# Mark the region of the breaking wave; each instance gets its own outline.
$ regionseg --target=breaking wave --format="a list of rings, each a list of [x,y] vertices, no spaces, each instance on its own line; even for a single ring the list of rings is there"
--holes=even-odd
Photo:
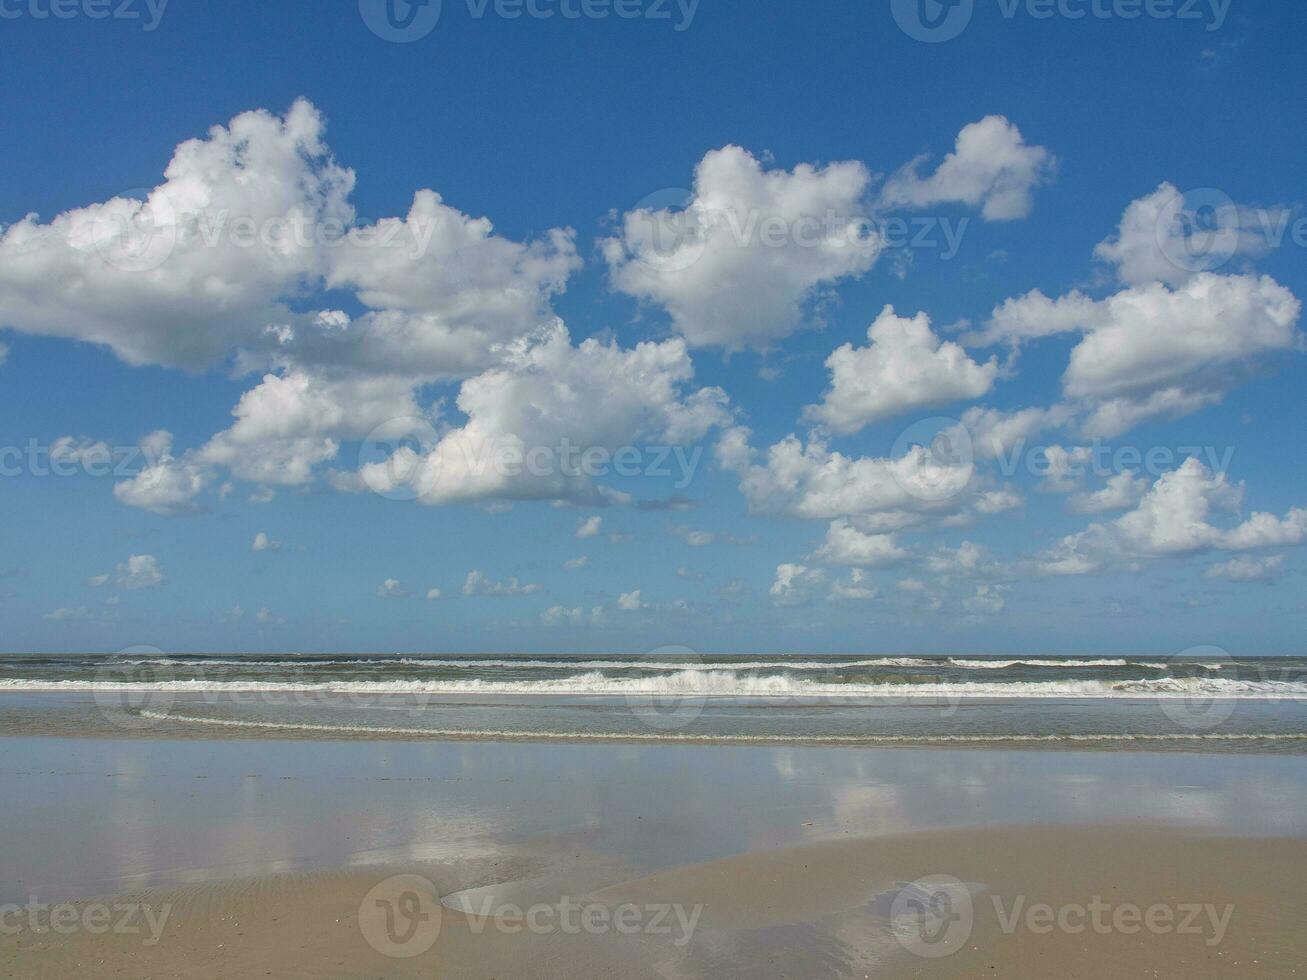
[[[343,694],[649,696],[776,698],[1219,698],[1307,698],[1307,682],[1190,677],[1113,680],[1071,680],[991,682],[964,682],[836,683],[813,681],[785,674],[762,676],[736,673],[733,669],[682,669],[655,677],[610,677],[595,669],[572,677],[531,680],[456,679],[420,680],[402,679],[330,681],[184,679],[150,682],[95,680],[0,679],[0,691],[121,691],[339,693]]]
[[[948,658],[947,665],[969,669],[1005,669],[1015,667],[1023,667],[1077,669],[1100,667],[1134,667],[1155,670],[1166,670],[1170,666],[1165,663],[1132,661],[1124,659],[1067,660],[1035,659],[990,660]],[[1219,665],[1193,664],[1204,669],[1219,669]]]
[[[163,658],[117,659],[106,662],[105,666],[156,666],[198,668],[209,666],[244,667],[249,669],[347,667],[379,667],[394,666],[419,668],[476,670],[486,668],[520,669],[693,671],[774,669],[779,670],[814,671],[877,667],[941,667],[948,661],[909,657],[882,657],[854,660],[755,661],[722,663],[700,663],[685,661],[538,659],[473,659],[399,658],[279,660],[200,658]]]

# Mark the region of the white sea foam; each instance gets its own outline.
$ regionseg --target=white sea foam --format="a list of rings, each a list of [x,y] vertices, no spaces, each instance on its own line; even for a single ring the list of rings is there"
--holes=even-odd
[[[759,676],[719,670],[682,670],[655,677],[613,678],[595,670],[570,677],[534,680],[416,680],[400,679],[333,681],[265,681],[186,679],[151,682],[71,680],[0,679],[0,691],[91,691],[258,692],[441,695],[496,695],[653,696],[773,698],[951,698],[1296,698],[1307,699],[1307,682],[1190,677],[1120,680],[1072,680],[1008,682],[857,683],[824,683],[784,674]]]
[[[734,662],[705,662],[586,659],[536,659],[399,657],[393,658],[274,660],[251,658],[145,658],[107,661],[104,666],[161,666],[201,670],[207,667],[241,667],[258,670],[275,669],[318,669],[334,667],[401,667],[474,671],[480,669],[519,669],[568,671],[637,670],[669,672],[739,670],[819,671],[864,668],[913,668],[1006,669],[1017,667],[1060,669],[1083,669],[1105,667],[1127,667],[1151,670],[1166,670],[1175,665],[1164,662],[1132,660],[1121,658],[1079,659],[1057,658],[982,659],[949,657],[928,658],[901,656],[881,656],[854,660],[843,659],[761,660]],[[1212,671],[1221,670],[1224,665],[1195,662],[1186,666]]]
[[[1165,663],[1132,661],[1124,659],[1094,659],[1088,660],[1042,659],[986,660],[949,658],[947,662],[950,666],[972,669],[1002,669],[1020,666],[1026,667],[1053,668],[1132,667],[1158,670],[1165,670],[1169,665]]]
[[[261,669],[280,668],[316,668],[340,666],[378,667],[387,666],[478,669],[485,668],[580,670],[585,671],[606,670],[695,671],[776,669],[780,670],[813,671],[867,667],[940,667],[945,661],[911,657],[887,657],[854,660],[784,660],[719,663],[701,663],[676,661],[541,659],[518,660],[469,658],[451,659],[421,658],[384,658],[337,660],[276,660],[207,658],[199,659],[155,658],[114,660],[106,665],[187,667],[201,669],[207,666],[236,666]]]
[[[758,743],[776,742],[905,744],[1106,742],[1267,741],[1307,741],[1307,733],[1122,733],[1046,734],[837,735],[813,736],[778,734],[706,734],[675,732],[608,732],[418,728],[341,725],[211,718],[145,710],[141,715],[152,720],[229,727],[348,735],[507,740],[612,741],[656,741]]]

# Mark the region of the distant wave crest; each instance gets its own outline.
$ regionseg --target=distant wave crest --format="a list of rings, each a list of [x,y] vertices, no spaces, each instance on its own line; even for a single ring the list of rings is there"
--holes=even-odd
[[[31,691],[109,691],[322,692],[367,694],[476,695],[673,696],[787,698],[1153,698],[1188,697],[1225,698],[1307,698],[1307,682],[1188,677],[1117,680],[1071,680],[992,682],[827,683],[784,674],[759,676],[728,670],[684,669],[654,677],[611,677],[596,669],[569,677],[532,680],[449,679],[431,680],[398,679],[333,681],[281,680],[264,681],[185,679],[150,682],[79,680],[0,679],[0,690]]]

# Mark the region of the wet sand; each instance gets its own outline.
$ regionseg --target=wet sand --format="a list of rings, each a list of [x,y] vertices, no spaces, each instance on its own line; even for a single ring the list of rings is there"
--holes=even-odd
[[[1223,976],[1283,977],[1307,973],[1301,913],[1307,906],[1307,760],[1300,756],[834,748],[199,740],[0,737],[0,793],[7,807],[0,859],[0,977],[197,977],[740,978]],[[61,902],[62,933],[28,907]]]
[[[586,978],[929,977],[1286,977],[1307,970],[1307,936],[1301,931],[1307,842],[1295,839],[1194,837],[1158,827],[1027,827],[945,831],[764,850],[592,887],[599,861],[578,855],[576,873],[507,854],[485,860],[253,879],[117,898],[169,911],[157,943],[148,935],[22,935],[0,937],[0,975],[16,977],[297,977]],[[415,907],[432,936],[413,934],[402,912],[392,933],[376,915],[415,881],[432,889]],[[958,880],[940,940],[936,923],[919,921],[912,898],[946,876]],[[576,903],[572,931],[561,915],[526,924],[532,904],[556,910],[565,900]],[[630,935],[594,923],[613,922],[619,909],[630,909]],[[1042,905],[1064,912],[1065,927],[1038,917]],[[657,925],[650,911],[669,907],[687,910]],[[383,884],[402,874],[400,892]]]

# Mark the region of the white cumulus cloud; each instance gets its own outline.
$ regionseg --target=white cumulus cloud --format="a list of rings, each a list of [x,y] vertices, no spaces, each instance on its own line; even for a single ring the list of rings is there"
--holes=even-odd
[[[211,474],[188,453],[178,458],[172,454],[172,435],[161,429],[142,440],[141,447],[146,463],[136,475],[114,485],[114,496],[124,504],[167,516],[194,512],[199,509],[198,497],[210,481]]]
[[[923,176],[920,171],[925,158],[919,157],[891,176],[883,188],[881,199],[885,206],[905,205],[918,208],[957,202],[980,207],[984,218],[993,222],[1025,218],[1033,208],[1033,190],[1050,179],[1055,165],[1054,156],[1043,147],[1026,143],[1018,128],[1003,116],[991,115],[963,128],[958,135],[954,151],[947,156],[932,174]]]
[[[575,537],[579,539],[586,539],[596,537],[600,532],[603,521],[602,517],[596,516],[591,516],[581,521],[576,530]]]
[[[266,532],[259,531],[255,536],[250,549],[254,552],[279,551],[282,546],[281,542],[270,538]]]
[[[830,521],[847,517],[860,532],[883,533],[931,523],[948,525],[964,522],[980,512],[986,499],[1006,510],[1009,501],[983,497],[988,490],[968,459],[939,458],[932,449],[915,444],[898,457],[852,457],[830,449],[825,442],[814,438],[805,443],[792,434],[769,447],[762,457],[749,445],[750,431],[737,426],[725,431],[717,447],[717,460],[725,470],[736,473],[751,513]]]
[[[616,289],[665,307],[677,331],[695,346],[719,346],[729,349],[772,346],[802,325],[805,305],[818,287],[864,273],[874,265],[883,242],[866,228],[864,201],[871,179],[870,171],[859,162],[834,163],[822,168],[802,163],[791,171],[765,169],[760,161],[737,145],[709,152],[697,166],[692,197],[680,208],[637,209],[624,215],[619,234],[605,243],[604,252]]]
[[[1178,417],[1219,401],[1267,355],[1299,349],[1302,340],[1297,328],[1302,303],[1287,289],[1267,276],[1197,274],[1176,288],[1157,282],[1128,288],[1097,302],[1075,292],[1053,301],[1037,291],[996,308],[986,331],[986,338],[1019,340],[1062,331],[1080,331],[1084,336],[1073,349],[1062,382],[1066,397],[1089,412],[1081,427],[1089,435],[1108,439],[1151,417]]]
[[[929,317],[923,312],[911,318],[899,317],[888,304],[867,331],[869,346],[858,348],[846,343],[834,351],[825,362],[831,373],[831,384],[820,405],[809,406],[804,414],[838,434],[853,434],[872,422],[914,410],[982,397],[990,390],[999,371],[996,358],[982,364],[972,360],[961,346],[953,342],[942,342],[931,329]]]
[[[1236,520],[1243,501],[1244,487],[1230,483],[1224,474],[1213,474],[1198,459],[1190,457],[1177,469],[1162,475],[1144,495],[1135,508],[1109,523],[1094,523],[1083,531],[1066,537],[1036,562],[1039,570],[1049,574],[1084,574],[1115,565],[1132,567],[1149,560],[1190,555],[1215,550],[1240,551],[1302,544],[1307,538],[1307,509],[1293,508],[1282,517],[1258,511],[1241,521]],[[1214,524],[1213,516],[1224,511],[1236,519]]]
[[[769,591],[772,600],[776,605],[785,606],[803,605],[811,601],[816,593],[825,586],[827,579],[826,573],[822,570],[795,563],[782,563],[777,567],[774,581]]]
[[[1204,573],[1208,579],[1227,579],[1233,581],[1266,581],[1274,578],[1286,561],[1283,554],[1263,557],[1243,556],[1236,557],[1224,562],[1213,564]]]
[[[1268,241],[1258,215],[1215,192],[1209,192],[1202,215],[1186,202],[1185,197],[1174,185],[1164,181],[1154,192],[1132,202],[1125,210],[1116,234],[1095,247],[1095,257],[1114,266],[1119,279],[1130,286],[1160,281],[1173,286],[1182,284],[1199,272],[1215,270],[1238,255],[1258,255],[1268,250]]]
[[[382,598],[407,598],[411,593],[403,586],[399,580],[392,578],[385,580],[378,589],[378,596]]]
[[[540,584],[522,584],[515,576],[500,582],[493,581],[478,570],[468,572],[462,590],[464,596],[515,597],[534,594],[543,590]]]
[[[157,586],[164,581],[163,573],[156,558],[152,554],[130,555],[127,560],[117,565],[114,572],[113,581],[118,588],[126,590],[137,590]]]
[[[811,560],[824,564],[862,568],[885,567],[901,563],[910,557],[910,553],[898,546],[892,534],[869,534],[856,529],[846,518],[830,522],[824,542],[811,556]]]
[[[680,445],[701,439],[711,428],[729,421],[724,392],[717,388],[688,389],[693,372],[684,341],[643,342],[628,350],[590,338],[573,347],[566,327],[557,323],[502,349],[502,366],[463,383],[456,402],[467,422],[444,432],[430,449],[420,454],[406,447],[398,451],[404,457],[367,465],[358,474],[366,485],[383,492],[392,488],[397,474],[402,474],[423,504],[436,505],[489,499],[508,500],[548,499],[600,503],[623,499],[596,485],[579,453],[602,450],[610,461],[620,449],[652,444]]]

